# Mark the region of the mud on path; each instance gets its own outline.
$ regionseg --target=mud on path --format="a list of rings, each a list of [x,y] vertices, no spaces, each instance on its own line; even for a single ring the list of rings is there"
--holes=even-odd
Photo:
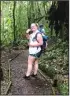
[[[52,91],[52,87],[50,82],[49,81],[44,79],[42,75],[38,72],[38,77],[36,79],[32,77],[31,78],[30,80],[25,80],[23,77],[25,74],[27,66],[27,62],[28,52],[27,50],[23,52],[19,55],[19,56],[10,62],[11,66],[11,77],[12,85],[9,92],[9,95],[53,95]]]

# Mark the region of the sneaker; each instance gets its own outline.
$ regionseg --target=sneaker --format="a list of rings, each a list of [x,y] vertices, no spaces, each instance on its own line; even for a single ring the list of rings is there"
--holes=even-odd
[[[37,73],[36,75],[32,74],[31,76],[36,78],[37,77]]]
[[[23,78],[27,80],[30,80],[30,76],[26,76],[26,74]]]

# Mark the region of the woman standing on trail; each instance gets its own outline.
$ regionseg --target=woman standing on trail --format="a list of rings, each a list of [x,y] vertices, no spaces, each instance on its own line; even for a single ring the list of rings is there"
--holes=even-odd
[[[29,43],[28,44],[29,45],[28,68],[27,68],[27,71],[24,77],[25,79],[29,79],[30,78],[30,74],[31,76],[36,77],[37,76],[37,71],[38,71],[38,58],[40,57],[41,54],[41,47],[40,47],[43,43],[42,35],[40,34],[38,32],[40,31],[38,31],[38,25],[34,23],[31,24],[31,31],[33,31],[33,33],[28,37],[29,38]],[[31,75],[32,67],[34,63],[34,71],[33,71],[34,73]],[[37,39],[35,39],[36,34],[37,34]],[[30,31],[29,28],[27,32]],[[38,33],[38,34],[37,33]]]

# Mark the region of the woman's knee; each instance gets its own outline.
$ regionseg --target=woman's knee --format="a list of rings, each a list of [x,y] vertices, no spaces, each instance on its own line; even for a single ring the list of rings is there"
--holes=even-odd
[[[32,64],[34,62],[35,58],[34,57],[29,55],[28,60],[28,64]]]

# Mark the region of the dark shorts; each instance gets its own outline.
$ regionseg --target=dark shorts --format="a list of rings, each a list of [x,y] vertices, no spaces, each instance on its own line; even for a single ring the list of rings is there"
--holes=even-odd
[[[42,52],[41,51],[35,54],[28,54],[36,58],[39,58],[40,57]]]

